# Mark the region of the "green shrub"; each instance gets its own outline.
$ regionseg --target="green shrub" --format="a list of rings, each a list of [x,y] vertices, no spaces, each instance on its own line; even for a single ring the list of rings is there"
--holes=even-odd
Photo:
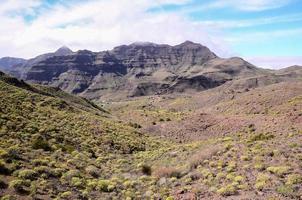
[[[255,164],[254,167],[256,169],[260,171],[266,170],[265,169],[265,167],[263,163],[259,163],[259,162]]]
[[[236,194],[237,192],[236,188],[232,185],[228,185],[226,186],[221,188],[217,190],[217,193],[223,196],[228,196]]]
[[[51,147],[48,142],[49,141],[47,141],[40,137],[39,137],[35,139],[34,139],[32,143],[32,148],[35,149],[42,149],[46,151],[51,151]]]
[[[6,158],[8,154],[8,152],[2,149],[0,149],[0,158]]]
[[[35,167],[34,170],[35,171],[39,174],[42,174],[47,177],[51,176],[55,176],[50,168],[46,166],[37,166],[39,167]]]
[[[114,189],[115,188],[111,186],[114,186],[112,185],[110,180],[99,180],[98,183],[97,187],[100,191],[107,192],[112,192]]]
[[[244,177],[242,176],[236,176],[234,179],[235,182],[243,182],[244,181]]]
[[[56,169],[52,169],[52,175],[55,177],[61,177],[63,173],[65,170],[61,168],[54,168]]]
[[[282,176],[288,173],[290,169],[290,167],[286,166],[270,166],[272,167],[268,167],[267,170],[268,171],[279,176]]]
[[[69,170],[69,171],[65,173],[62,175],[62,179],[68,182],[70,182],[73,177],[80,177],[80,173],[81,174],[79,170]]]
[[[72,193],[70,191],[66,191],[66,192],[61,193],[60,197],[61,195],[61,198],[65,199],[71,197]]]
[[[31,162],[36,166],[42,166],[40,165],[47,166],[49,164],[49,160],[43,159],[35,159]]]
[[[300,184],[302,183],[302,175],[298,174],[292,174],[288,176],[287,179],[286,183],[287,185]]]
[[[96,178],[99,177],[100,173],[100,169],[92,165],[89,166],[85,168],[86,173],[87,173],[92,176]]]
[[[291,197],[295,196],[295,192],[293,187],[290,185],[282,185],[277,188],[277,192],[285,196]]]
[[[78,177],[72,177],[71,182],[71,186],[78,187],[78,188],[82,186],[83,186],[83,181]]]
[[[23,169],[25,170],[21,170],[17,171],[17,176],[22,179],[36,180],[34,179],[36,179],[38,174],[34,170],[28,169]]]
[[[0,200],[17,200],[17,197],[12,195],[5,195],[1,197]]]
[[[24,193],[28,192],[28,190],[30,186],[30,181],[28,180],[23,180],[18,179],[14,180],[9,183],[9,187],[14,189],[15,191],[20,193]]]
[[[87,180],[87,188],[85,188],[89,191],[94,190],[96,189],[98,185],[98,181],[95,179],[91,180]]]
[[[275,136],[269,133],[259,133],[261,134],[256,134],[251,136],[248,141],[249,142],[251,142],[260,141],[273,139]]]
[[[262,190],[269,185],[268,182],[270,180],[270,176],[266,174],[260,173],[259,173],[256,180],[255,187],[256,189],[261,190]]]
[[[236,164],[237,166],[236,162],[232,161],[230,162],[229,162],[226,168],[227,172],[233,172],[236,168]]]
[[[73,145],[69,144],[58,144],[58,146],[57,144],[58,148],[62,149],[62,151],[69,153],[73,153],[71,152],[75,151],[75,147]]]
[[[8,160],[17,160],[21,158],[21,154],[20,149],[18,146],[13,146],[9,148],[7,152],[8,153],[6,157]]]

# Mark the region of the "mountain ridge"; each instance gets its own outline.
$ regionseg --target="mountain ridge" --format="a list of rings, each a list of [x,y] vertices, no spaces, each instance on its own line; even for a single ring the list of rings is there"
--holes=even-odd
[[[282,73],[292,78],[292,70],[299,71],[299,67],[292,69],[280,71],[275,71],[258,68],[243,59],[238,57],[226,58],[220,58],[208,48],[200,44],[189,41],[176,45],[158,44],[147,42],[137,42],[127,45],[121,45],[107,51],[94,52],[87,50],[81,50],[74,52],[64,46],[53,53],[44,54],[28,60],[10,73],[15,76],[30,82],[58,87],[70,93],[77,94],[86,98],[99,100],[102,99],[123,98],[137,96],[172,93],[179,93],[191,91],[200,91],[216,87],[228,82],[250,77],[267,76],[274,78],[276,73]]]

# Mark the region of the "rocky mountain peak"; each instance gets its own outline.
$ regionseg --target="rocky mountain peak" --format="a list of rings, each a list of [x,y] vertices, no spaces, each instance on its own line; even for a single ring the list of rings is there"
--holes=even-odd
[[[204,46],[198,43],[195,43],[191,41],[188,40],[178,45],[175,46],[178,47],[190,47],[188,48],[196,47],[194,48],[199,47],[204,47]]]
[[[132,43],[128,46],[157,46],[159,45],[151,42],[148,42],[138,41],[133,43]]]
[[[73,53],[73,51],[71,49],[66,46],[63,46],[61,47],[55,51],[55,55],[58,56],[67,55]]]

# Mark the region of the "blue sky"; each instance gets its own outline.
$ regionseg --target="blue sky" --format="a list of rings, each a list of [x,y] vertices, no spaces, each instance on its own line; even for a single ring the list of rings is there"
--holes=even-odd
[[[89,0],[85,1],[75,0],[1,0],[0,11],[0,56],[13,56],[29,58],[42,53],[53,51],[61,46],[66,45],[74,50],[83,49],[90,49],[94,51],[109,49],[117,45],[131,43],[137,41],[148,41],[158,43],[178,44],[186,40],[190,40],[201,43],[207,46],[221,57],[240,56],[259,66],[273,68],[279,68],[295,64],[302,64],[302,0],[296,0],[169,0]]]

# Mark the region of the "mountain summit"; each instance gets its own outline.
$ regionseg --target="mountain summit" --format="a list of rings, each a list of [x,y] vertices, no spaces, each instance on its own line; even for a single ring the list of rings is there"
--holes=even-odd
[[[67,46],[63,46],[61,47],[53,53],[57,56],[60,56],[70,54],[74,52],[69,48]]]

